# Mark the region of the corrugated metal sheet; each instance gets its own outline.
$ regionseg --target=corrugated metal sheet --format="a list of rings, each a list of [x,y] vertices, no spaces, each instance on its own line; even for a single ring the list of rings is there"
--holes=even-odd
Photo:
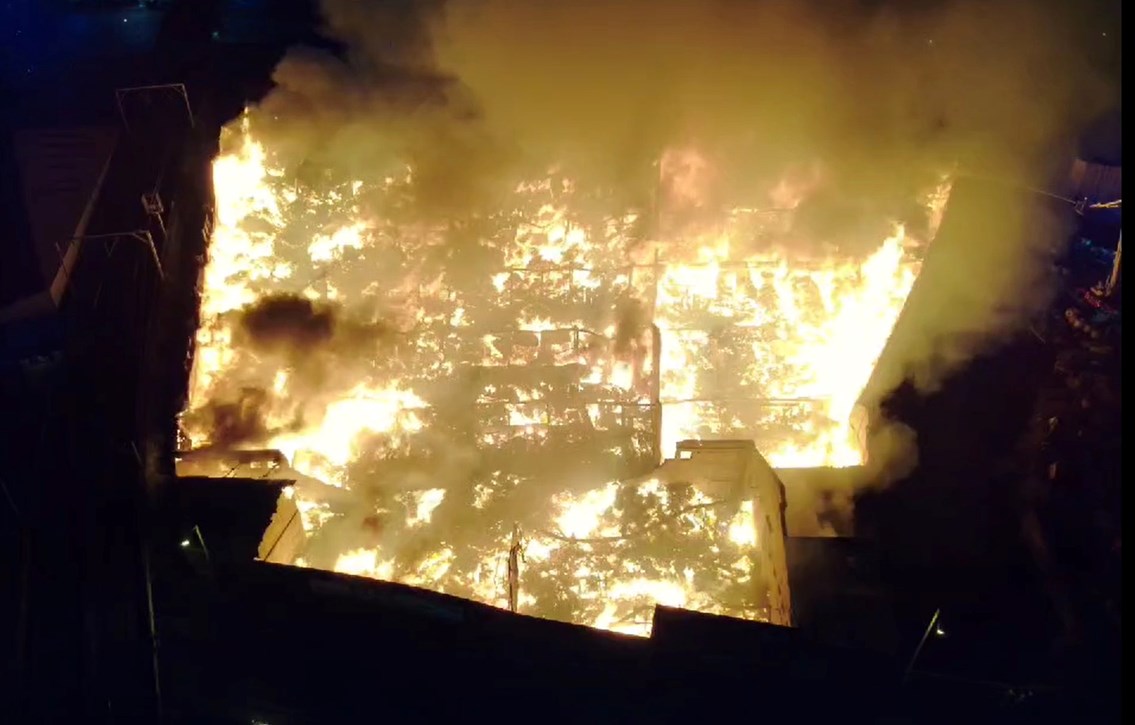
[[[115,146],[118,131],[112,127],[92,128],[24,129],[14,132],[13,154],[21,185],[32,246],[39,276],[39,297],[47,292],[51,302],[57,304],[66,285],[66,278],[78,255],[78,243],[72,240],[84,231]],[[43,305],[21,300],[0,311],[0,320],[25,315],[16,311],[42,311]]]
[[[1106,202],[1120,199],[1122,195],[1122,178],[1121,167],[1096,164],[1077,159],[1073,164],[1069,177],[1069,184],[1068,195],[1074,198],[1081,198],[1085,197],[1091,202]]]

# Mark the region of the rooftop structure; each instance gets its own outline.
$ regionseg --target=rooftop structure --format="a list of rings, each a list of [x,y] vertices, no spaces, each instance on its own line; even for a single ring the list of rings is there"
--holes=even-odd
[[[526,532],[524,550],[510,551],[503,542],[499,551],[486,556],[502,565],[485,570],[490,579],[464,596],[518,612],[635,633],[649,633],[653,607],[660,603],[791,626],[792,612],[785,547],[784,487],[750,441],[684,441],[678,445],[677,456],[647,475],[580,495],[580,501],[613,497],[592,515],[611,518],[611,526],[598,535],[575,532]],[[196,451],[181,455],[177,470],[182,477],[206,475],[214,492],[227,481],[260,481],[283,488],[255,554],[261,560],[295,565],[310,559],[305,527],[312,494],[296,492],[321,484],[292,470],[283,456],[273,451]],[[445,592],[464,592],[460,576],[426,576],[417,568],[362,569],[359,573]],[[380,561],[399,556],[403,542],[389,542],[361,555]],[[446,561],[459,561],[470,554],[451,543],[442,547]],[[442,529],[433,534],[453,543],[454,534]],[[648,514],[618,510],[646,506]],[[566,608],[550,602],[576,601]],[[340,559],[338,569],[351,569]],[[611,557],[626,568],[608,563]],[[694,571],[696,561],[706,569]]]
[[[42,316],[58,309],[76,261],[81,240],[85,233],[117,140],[117,128],[44,128],[15,130],[10,139],[16,170],[15,197],[7,199],[17,220],[21,215],[27,224],[10,226],[4,231],[8,242],[0,290],[0,324]]]

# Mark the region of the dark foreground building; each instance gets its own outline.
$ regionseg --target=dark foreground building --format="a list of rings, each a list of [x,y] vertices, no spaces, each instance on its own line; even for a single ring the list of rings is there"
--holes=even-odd
[[[1076,252],[1080,233],[1089,227],[1074,200],[985,179],[963,179],[955,186],[938,235],[863,399],[874,397],[876,424],[899,420],[919,432],[919,468],[887,490],[863,493],[857,502],[856,532],[878,542],[883,571],[899,612],[940,613],[947,636],[924,653],[924,667],[986,681],[1059,682],[1117,703],[1119,617],[1102,611],[1118,600],[1118,523],[1119,474],[1119,302],[1089,289],[1109,276],[1111,262],[1091,268]],[[908,383],[882,382],[926,342],[925,331],[961,319],[954,333],[964,342],[966,317],[956,314],[986,292],[967,285],[1014,277],[1036,283],[1014,287],[1022,299],[1007,298],[1007,304],[1035,311],[1030,324],[1010,327],[974,346],[981,353],[922,391]],[[1027,243],[1035,267],[1005,273],[995,267],[974,268],[971,259],[997,259],[981,248],[1009,248]],[[1048,465],[1056,448],[1071,457],[1058,466],[1069,479],[1050,474]],[[1100,326],[1095,332],[1078,323],[1090,318]],[[1057,291],[1043,298],[1028,298],[1031,293]]]
[[[989,684],[935,678],[908,667],[907,652],[895,657],[872,648],[826,644],[804,631],[658,607],[651,638],[641,639],[507,613],[500,609],[401,585],[252,561],[284,482],[252,479],[185,479],[174,485],[155,551],[154,597],[158,638],[161,699],[167,722],[264,723],[355,722],[363,711],[398,721],[466,717],[531,717],[550,722],[675,722],[731,716],[746,706],[812,721],[833,718],[863,722],[951,722],[963,717],[1012,722],[1030,713],[1017,696]],[[1042,693],[1028,693],[1031,706],[1061,704]]]

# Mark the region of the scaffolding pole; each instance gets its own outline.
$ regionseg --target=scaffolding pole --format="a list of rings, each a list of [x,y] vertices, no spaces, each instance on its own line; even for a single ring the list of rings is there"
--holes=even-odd
[[[509,550],[508,561],[508,607],[510,612],[516,613],[518,609],[520,563],[523,559],[523,547],[521,531],[519,524],[514,524],[512,545]]]
[[[149,252],[149,256],[160,279],[164,279],[164,273],[158,253],[151,233],[147,230],[136,230],[120,232],[79,236],[70,238],[68,242],[79,244],[90,241],[100,241],[107,245],[108,253],[112,252],[117,241],[121,238],[129,238],[143,245]],[[56,249],[62,264],[66,253],[67,252],[57,244]],[[68,269],[68,278],[70,273]]]
[[[1122,231],[1120,234],[1113,263],[1113,267],[1106,286],[1106,297],[1113,297],[1118,290],[1121,278],[1121,262],[1122,240]]]
[[[661,331],[657,324],[651,324],[652,338],[652,365],[650,381],[650,404],[653,441],[653,461],[655,465],[660,464],[663,458],[662,443],[662,414],[661,391],[661,348],[662,344]]]

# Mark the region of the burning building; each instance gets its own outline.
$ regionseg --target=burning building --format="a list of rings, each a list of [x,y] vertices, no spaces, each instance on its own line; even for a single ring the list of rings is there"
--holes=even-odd
[[[748,441],[773,470],[866,467],[845,480],[870,479],[882,463],[852,431],[851,419],[934,238],[952,181],[942,169],[1028,160],[1056,130],[1056,95],[1032,88],[1038,66],[1056,70],[1046,32],[1023,38],[1016,53],[1006,53],[1003,34],[953,14],[895,21],[905,32],[884,31],[871,19],[853,33],[834,32],[810,10],[742,3],[707,12],[697,4],[622,3],[605,9],[542,7],[501,1],[402,13],[338,2],[323,3],[326,35],[341,47],[288,52],[274,70],[272,92],[226,128],[213,169],[216,200],[187,403],[181,417],[183,451],[272,450],[286,459],[304,542],[291,563],[408,584],[570,622],[644,633],[649,607],[659,603],[756,619],[789,621],[761,601],[773,578],[754,567],[784,533],[783,500],[667,476],[682,462],[679,442]],[[761,531],[759,521],[781,519],[780,532]],[[1001,268],[1021,250],[1006,243]],[[1012,96],[1029,105],[1001,107]]]
[[[22,539],[10,548],[15,697],[66,722],[164,707],[167,722],[330,722],[389,705],[422,717],[421,704],[549,716],[548,703],[572,708],[570,718],[644,719],[644,702],[667,718],[706,715],[740,685],[818,721],[811,708],[856,712],[861,660],[837,669],[788,657],[791,639],[846,615],[850,579],[816,563],[831,541],[781,541],[821,503],[845,515],[850,496],[823,498],[824,478],[845,492],[873,469],[847,430],[848,408],[863,387],[934,235],[935,201],[900,209],[942,162],[1015,159],[1038,150],[1070,95],[1059,81],[1077,58],[1064,24],[1011,11],[903,22],[835,22],[776,3],[609,3],[599,6],[467,2],[458,43],[429,58],[392,45],[420,39],[408,22],[367,13],[404,4],[324,1],[319,36],[284,57],[267,91],[268,71],[298,37],[281,38],[283,3],[177,2],[151,54],[125,53],[156,24],[137,8],[76,14],[69,34],[19,33],[10,77],[58,98],[58,108],[28,127],[59,126],[79,105],[106,106],[95,126],[122,125],[104,183],[102,134],[9,136],[4,204],[25,208],[7,231],[30,242],[4,261],[4,337],[27,415],[7,415],[21,467],[5,476],[4,531]],[[388,86],[425,75],[444,85],[441,113]],[[59,356],[57,325],[21,316],[64,305],[80,339]],[[170,89],[171,112],[144,124],[132,111],[164,108],[149,91],[116,109],[114,89]],[[549,150],[557,150],[520,172],[507,164],[468,181],[514,151]],[[177,481],[168,480],[174,413],[182,413]],[[789,593],[782,570],[795,558],[810,565]],[[217,126],[260,98],[217,148]],[[931,511],[950,536],[974,520]],[[551,621],[555,619],[651,635],[651,641]],[[144,250],[119,233],[147,228],[155,244]],[[43,368],[66,387],[22,385]],[[98,30],[114,57],[83,53]],[[70,244],[61,236],[103,236],[107,246]],[[968,571],[930,591],[969,587]],[[50,77],[34,67],[48,56],[61,59]],[[935,695],[929,713],[957,698]],[[192,392],[179,401],[191,365]]]
[[[816,180],[782,179],[759,206],[727,207],[709,203],[710,161],[692,148],[663,154],[652,204],[631,209],[558,173],[516,181],[502,201],[470,218],[423,218],[412,202],[414,168],[393,168],[378,182],[280,167],[247,114],[227,130],[214,170],[216,208],[209,257],[202,270],[200,316],[179,467],[218,476],[235,469],[201,461],[244,449],[275,450],[304,534],[288,563],[405,583],[545,617],[646,635],[656,603],[788,625],[791,619],[784,558],[784,492],[771,467],[852,466],[863,461],[850,427],[850,412],[916,278],[923,250],[936,225],[949,183],[928,191],[918,229],[896,221],[861,254],[840,251],[797,217]]]

